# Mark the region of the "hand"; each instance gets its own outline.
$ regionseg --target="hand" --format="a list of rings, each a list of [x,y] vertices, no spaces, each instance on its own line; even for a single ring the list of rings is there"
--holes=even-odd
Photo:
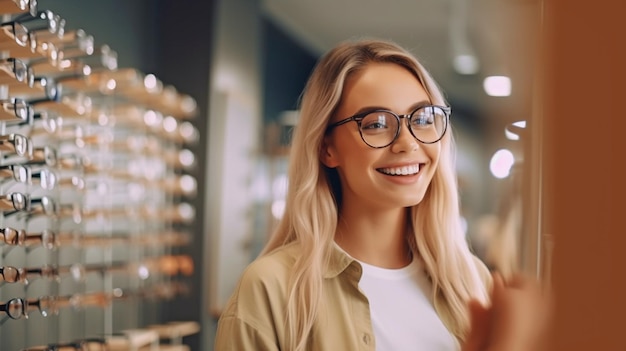
[[[510,281],[506,282],[496,273],[493,278],[493,289],[491,295],[491,305],[486,307],[475,301],[470,301],[468,306],[470,313],[470,332],[463,347],[463,351],[532,351],[541,350],[545,345],[547,334],[549,328],[550,308],[549,298],[542,290],[539,284],[534,280],[520,275],[514,276]]]

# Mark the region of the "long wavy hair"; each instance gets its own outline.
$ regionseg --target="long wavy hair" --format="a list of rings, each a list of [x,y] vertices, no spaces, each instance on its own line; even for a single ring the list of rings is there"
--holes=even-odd
[[[323,287],[323,272],[331,251],[338,220],[341,196],[336,170],[325,167],[320,160],[325,131],[341,99],[346,79],[355,72],[363,69],[370,63],[381,62],[398,64],[413,73],[426,90],[433,104],[445,105],[444,97],[433,79],[415,57],[395,43],[370,39],[343,42],[324,55],[318,63],[308,81],[300,101],[300,116],[292,140],[288,175],[289,183],[284,215],[262,253],[262,255],[295,241],[301,248],[291,273],[286,313],[286,345],[288,350],[300,351],[306,349],[308,338],[317,316]],[[461,226],[455,166],[455,150],[452,132],[448,130],[442,141],[439,164],[423,200],[410,209],[410,226],[412,233],[407,240],[414,255],[422,258],[432,283],[432,295],[437,312],[451,333],[460,340],[464,339],[470,322],[465,305],[471,297],[486,302],[487,292],[476,265],[475,258],[468,247]]]

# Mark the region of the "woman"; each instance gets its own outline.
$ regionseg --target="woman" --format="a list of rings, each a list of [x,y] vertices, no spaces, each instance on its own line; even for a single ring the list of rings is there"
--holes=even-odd
[[[481,306],[488,302],[491,277],[485,267],[468,249],[460,224],[452,135],[449,124],[449,110],[435,82],[415,58],[393,43],[370,40],[342,43],[323,57],[310,77],[301,100],[300,118],[292,141],[286,210],[280,224],[259,258],[246,269],[219,322],[216,344],[217,351],[230,350],[457,350],[466,338],[470,325],[468,303],[475,300],[472,310],[481,320],[489,316]],[[473,349],[483,349],[484,341],[472,341]]]

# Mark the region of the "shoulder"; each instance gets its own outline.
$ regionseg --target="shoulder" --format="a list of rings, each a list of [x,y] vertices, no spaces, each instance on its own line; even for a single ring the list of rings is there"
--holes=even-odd
[[[282,335],[285,322],[288,285],[291,269],[298,253],[297,245],[290,244],[256,259],[243,272],[234,291],[221,314],[218,324],[216,340],[216,350],[275,350],[279,340]]]
[[[297,254],[297,246],[292,243],[258,258],[247,266],[242,274],[222,316],[231,316],[254,322],[258,317],[274,314],[286,304],[286,299],[290,272]]]
[[[289,274],[298,254],[298,246],[292,243],[277,249],[256,259],[245,269],[240,279],[240,284],[246,288],[253,288],[259,286],[263,286],[268,289],[273,289],[287,283]]]

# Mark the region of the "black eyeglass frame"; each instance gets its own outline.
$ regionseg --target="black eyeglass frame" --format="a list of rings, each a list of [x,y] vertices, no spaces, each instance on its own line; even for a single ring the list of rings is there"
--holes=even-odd
[[[34,73],[31,67],[29,67],[27,63],[20,59],[9,57],[11,58],[0,59],[0,65],[3,65],[9,67],[13,74],[15,79],[15,82],[24,83],[31,87],[32,87],[35,79]]]
[[[395,142],[400,135],[401,125],[401,119],[406,119],[408,128],[412,136],[418,141],[424,144],[433,144],[439,142],[445,135],[448,128],[451,111],[451,108],[447,106],[433,105],[421,105],[414,109],[411,113],[402,115],[386,109],[375,109],[362,112],[341,120],[330,125],[326,128],[326,133],[330,133],[335,128],[354,120],[357,123],[360,136],[364,143],[370,147],[378,149],[387,147]],[[376,112],[382,112],[392,114],[397,120],[398,126],[394,136],[390,142],[383,146],[373,146],[366,141],[363,135],[361,125],[363,119],[368,115]],[[415,114],[418,111],[426,108],[437,108],[443,111],[445,117],[443,130],[440,137],[434,141],[428,142],[419,139],[415,134],[410,126],[411,119]]]
[[[23,318],[21,317],[28,319],[28,303],[26,299],[20,298],[12,298],[4,303],[0,303],[0,312],[4,312],[10,319],[17,320]],[[12,308],[16,308],[19,309],[17,315],[14,315]]]

